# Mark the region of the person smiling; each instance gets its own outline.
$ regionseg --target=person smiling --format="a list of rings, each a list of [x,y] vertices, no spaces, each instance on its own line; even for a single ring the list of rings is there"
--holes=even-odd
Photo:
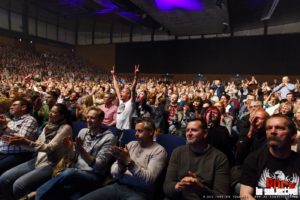
[[[186,133],[187,145],[176,148],[173,152],[170,159],[164,184],[164,192],[167,197],[171,199],[189,199],[193,200],[206,198],[220,198],[229,193],[229,163],[226,156],[220,151],[208,144],[207,145],[206,139],[208,134],[206,122],[201,119],[196,119],[189,122],[186,128]]]
[[[18,199],[34,190],[41,184],[51,178],[54,167],[64,153],[63,143],[63,139],[72,135],[72,127],[68,124],[70,113],[65,105],[61,104],[54,104],[49,115],[48,123],[43,130],[41,134],[35,142],[23,136],[17,135],[13,135],[5,137],[5,142],[11,145],[15,145],[22,146],[22,148],[33,148],[38,154],[32,159],[9,170],[2,174],[0,178],[0,182],[1,194],[7,199]]]

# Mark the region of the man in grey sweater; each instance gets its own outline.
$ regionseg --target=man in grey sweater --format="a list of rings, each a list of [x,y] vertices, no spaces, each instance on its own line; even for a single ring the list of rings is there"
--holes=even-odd
[[[87,117],[87,122],[88,128],[85,128],[80,131],[78,136],[74,142],[69,138],[65,138],[64,142],[67,152],[65,157],[59,162],[54,171],[54,177],[37,189],[35,199],[40,200],[60,198],[61,199],[75,198],[90,191],[97,188],[98,185],[104,180],[106,173],[109,169],[110,160],[112,159],[112,154],[111,147],[116,144],[116,139],[110,130],[101,128],[101,123],[104,118],[104,112],[100,109],[95,107],[91,107],[88,112]]]
[[[225,197],[229,192],[229,164],[226,156],[221,152],[215,148],[206,143],[207,131],[206,124],[204,120],[197,119],[189,122],[186,129],[187,145],[179,147],[173,151],[170,159],[164,184],[164,192],[167,197],[171,199],[188,199],[194,200],[208,198],[212,199],[219,198],[227,198]]]
[[[154,123],[150,118],[137,119],[135,129],[136,131],[135,136],[138,141],[133,141],[127,144],[125,148],[119,147],[113,147],[113,154],[117,161],[111,166],[111,174],[118,179],[117,183],[101,188],[84,196],[79,200],[98,200],[99,198],[107,200],[110,199],[133,199],[140,200],[147,199],[153,195],[155,183],[157,179],[163,170],[167,159],[167,154],[164,148],[160,145],[153,141],[154,132],[155,128]]]

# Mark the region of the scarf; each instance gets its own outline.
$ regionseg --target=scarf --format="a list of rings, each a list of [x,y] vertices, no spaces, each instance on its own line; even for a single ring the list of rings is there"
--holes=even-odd
[[[45,127],[44,130],[45,138],[45,142],[46,144],[50,142],[55,136],[57,133],[57,131],[61,125],[66,124],[66,121],[64,120],[62,120],[55,123],[53,123],[49,122]]]

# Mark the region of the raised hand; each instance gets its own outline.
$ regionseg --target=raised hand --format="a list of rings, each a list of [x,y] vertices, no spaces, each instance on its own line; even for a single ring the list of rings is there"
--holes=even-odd
[[[111,73],[114,77],[115,73],[115,66],[113,66],[111,72]]]
[[[139,65],[135,65],[134,68],[135,66],[134,75],[137,76],[139,72]]]

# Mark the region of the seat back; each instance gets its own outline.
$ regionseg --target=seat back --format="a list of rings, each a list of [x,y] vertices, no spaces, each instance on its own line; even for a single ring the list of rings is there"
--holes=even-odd
[[[135,135],[135,130],[133,129],[126,129],[128,130],[124,130],[121,134],[119,138],[119,145],[122,146],[126,145],[127,144],[132,141],[136,140]]]
[[[87,128],[87,123],[83,121],[73,121],[72,124],[73,134],[73,138],[77,137],[80,130],[84,128]]]
[[[165,134],[160,134],[162,135],[158,135],[156,139],[156,142],[163,146],[166,150],[168,154],[168,156],[169,158],[172,152],[176,147],[181,146],[186,144],[186,139],[183,137],[175,135]]]

